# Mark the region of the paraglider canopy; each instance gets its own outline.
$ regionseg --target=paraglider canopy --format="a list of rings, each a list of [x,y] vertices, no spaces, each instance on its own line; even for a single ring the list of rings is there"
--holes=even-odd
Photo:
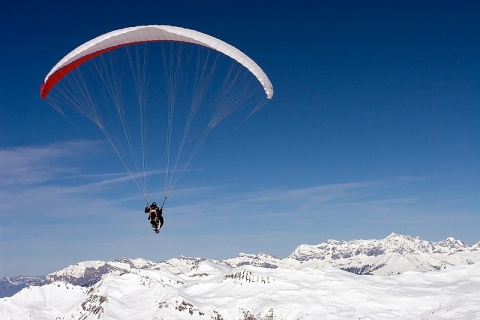
[[[118,156],[144,198],[148,203],[147,176],[165,174],[165,190],[164,203],[175,184],[184,173],[212,130],[221,122],[235,113],[244,112],[240,124],[261,108],[265,102],[273,97],[273,86],[264,71],[248,56],[228,43],[198,31],[166,25],[149,25],[120,29],[99,36],[79,46],[64,57],[48,72],[40,89],[40,96],[79,129],[75,124],[76,115],[80,114],[93,122],[102,132]]]
[[[269,100],[273,97],[273,87],[269,79],[260,67],[251,59],[241,51],[225,42],[203,33],[189,29],[179,27],[162,25],[150,25],[126,28],[110,32],[93,39],[76,48],[57,63],[47,75],[41,87],[40,92],[42,99],[46,98],[50,91],[66,74],[86,61],[102,54],[120,47],[144,42],[163,41],[168,41],[183,42],[201,45],[218,51],[228,56],[237,61],[254,74],[262,85]]]

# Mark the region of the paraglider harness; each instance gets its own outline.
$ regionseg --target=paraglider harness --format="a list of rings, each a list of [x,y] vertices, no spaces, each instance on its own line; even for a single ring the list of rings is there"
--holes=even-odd
[[[147,205],[145,208],[145,213],[149,213],[148,219],[150,222],[155,232],[158,233],[158,230],[162,227],[163,223],[163,217],[162,217],[164,205],[167,198],[167,196],[166,195],[160,208],[159,208],[154,201],[152,205],[148,205],[148,199],[144,199],[147,201]]]
[[[150,205],[149,210],[149,215],[148,219],[153,223],[158,223],[159,221],[158,215],[157,214],[157,210],[159,210],[159,209],[158,207],[151,207]],[[160,211],[162,211],[162,209],[161,208]]]

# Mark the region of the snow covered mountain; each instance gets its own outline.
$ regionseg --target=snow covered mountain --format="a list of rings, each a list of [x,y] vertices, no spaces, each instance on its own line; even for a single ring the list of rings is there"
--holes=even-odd
[[[17,277],[15,282],[8,282],[15,277],[0,279],[0,297],[9,296],[27,286],[60,281],[83,287],[89,287],[101,280],[104,275],[120,275],[138,270],[166,270],[174,274],[182,274],[190,272],[196,268],[201,261],[209,261],[213,263],[230,267],[252,266],[272,269],[278,268],[299,270],[306,267],[311,268],[317,268],[333,267],[357,274],[392,275],[412,271],[426,272],[443,269],[449,266],[471,264],[480,261],[480,242],[472,246],[451,237],[439,242],[429,242],[421,239],[392,233],[384,239],[342,241],[332,240],[316,245],[299,245],[287,258],[282,259],[266,254],[261,253],[256,255],[242,253],[233,258],[221,261],[207,259],[184,257],[175,258],[158,263],[139,259],[123,259],[111,261],[88,261],[79,263],[48,275],[43,279],[32,277]]]
[[[451,237],[439,242],[430,242],[420,239],[393,233],[381,240],[362,240],[342,241],[332,240],[316,245],[300,245],[287,258],[282,259],[262,253],[256,255],[242,253],[233,258],[219,261],[210,259],[179,257],[157,263],[140,259],[131,260],[126,258],[109,262],[101,261],[83,262],[51,274],[47,275],[46,281],[51,282],[59,280],[78,285],[87,286],[99,280],[106,273],[118,274],[126,273],[133,269],[167,270],[175,274],[187,273],[195,269],[200,261],[207,261],[231,267],[238,267],[248,265],[265,268],[282,268],[299,270],[306,267],[313,268],[335,267],[350,272],[358,274],[391,275],[410,271],[417,271],[422,272],[438,270],[449,266],[471,264],[480,261],[480,242],[472,246]]]
[[[0,299],[0,319],[165,319],[243,319],[253,320],[282,319],[460,319],[478,319],[480,315],[480,263],[450,267],[444,270],[424,273],[412,272],[391,276],[361,276],[330,267],[322,269],[302,268],[298,270],[248,266],[234,267],[201,259],[189,272],[176,274],[166,269],[131,268],[130,272],[119,275],[109,273],[94,285],[88,288],[57,281],[41,286],[29,286],[12,297]]]
[[[331,266],[358,274],[392,275],[410,271],[418,271],[422,272],[442,269],[448,266],[470,264],[480,261],[480,242],[470,247],[463,242],[450,237],[440,242],[430,242],[423,240],[418,237],[414,238],[393,233],[381,240],[364,240],[342,241],[330,240],[318,245],[301,245],[296,248],[289,258],[313,267]]]
[[[88,319],[92,318],[117,319],[145,318],[158,319],[316,319],[320,317],[338,318],[383,315],[375,318],[384,318],[388,313],[401,318],[436,318],[440,313],[446,318],[480,318],[480,305],[477,298],[480,294],[480,242],[472,246],[451,238],[436,243],[397,234],[392,234],[381,240],[328,241],[317,245],[299,245],[288,258],[281,259],[265,254],[240,254],[234,258],[220,261],[200,258],[180,257],[157,263],[140,259],[123,259],[111,261],[85,261],[47,275],[44,279],[34,278],[24,283],[27,287],[12,297],[0,299],[0,319],[19,319],[31,317],[37,319]],[[420,303],[426,299],[430,302],[425,305]],[[398,300],[404,308],[397,306]],[[20,277],[17,284],[23,281]],[[369,274],[374,276],[359,276]]]
[[[123,258],[123,259],[106,262],[107,261],[88,261],[79,263],[68,267],[59,271],[50,274],[45,277],[45,282],[50,283],[58,281],[66,282],[75,285],[86,287],[90,287],[99,281],[105,274],[117,275],[132,272],[137,269],[146,269],[155,267],[156,263],[140,259],[130,260],[132,259]]]

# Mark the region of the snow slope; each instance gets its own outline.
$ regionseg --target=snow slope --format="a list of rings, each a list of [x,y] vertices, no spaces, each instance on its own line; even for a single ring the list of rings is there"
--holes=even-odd
[[[0,299],[0,319],[268,319],[350,319],[357,318],[380,319],[480,319],[480,243],[470,246],[451,237],[437,243],[391,233],[386,239],[341,241],[332,240],[316,245],[300,245],[285,260],[266,254],[240,254],[234,258],[221,261],[201,258],[179,257],[157,263],[140,259],[123,259],[111,261],[84,261],[47,275],[40,286],[29,286],[12,297]]]
[[[86,288],[61,282],[54,282],[44,286],[27,288],[12,297],[0,300],[0,319],[222,319],[436,319],[480,319],[480,264],[457,266],[436,272],[409,272],[393,276],[361,276],[333,268],[316,269],[304,268],[297,270],[278,268],[274,269],[250,266],[232,267],[209,261],[201,261],[187,274],[174,274],[169,271],[138,269],[134,272],[120,275],[109,274],[92,287]]]

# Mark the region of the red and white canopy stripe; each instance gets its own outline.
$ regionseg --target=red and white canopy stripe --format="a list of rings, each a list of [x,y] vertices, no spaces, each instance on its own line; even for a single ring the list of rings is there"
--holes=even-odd
[[[51,89],[68,73],[86,61],[102,54],[120,47],[130,45],[147,42],[166,41],[185,42],[204,46],[220,52],[234,59],[245,67],[256,77],[263,87],[268,99],[273,98],[273,87],[267,76],[263,71],[252,59],[236,48],[221,40],[203,33],[189,29],[179,27],[162,25],[149,25],[121,29],[104,34],[89,41],[76,48],[68,54],[55,65],[47,75],[41,87],[40,92],[42,98],[45,99],[48,95]]]

